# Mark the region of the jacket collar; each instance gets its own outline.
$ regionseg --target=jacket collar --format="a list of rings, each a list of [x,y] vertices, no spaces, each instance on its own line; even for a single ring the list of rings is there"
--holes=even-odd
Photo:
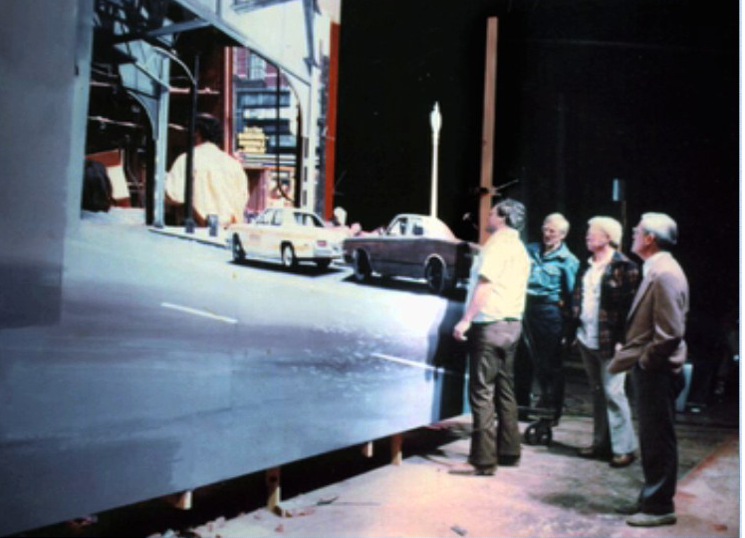
[[[543,258],[548,260],[556,258],[557,259],[563,260],[569,257],[570,253],[566,243],[562,243],[560,247],[553,251],[548,254],[544,254],[543,245],[540,241],[536,243],[536,250],[539,255]]]
[[[642,298],[646,293],[656,274],[656,270],[660,265],[665,263],[671,258],[671,254],[665,251],[661,251],[645,261],[643,270],[644,276],[641,282],[628,313],[627,319],[631,319]]]

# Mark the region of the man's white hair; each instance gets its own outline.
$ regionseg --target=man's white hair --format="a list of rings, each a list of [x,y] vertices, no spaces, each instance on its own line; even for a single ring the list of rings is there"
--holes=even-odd
[[[559,232],[567,236],[570,226],[570,222],[560,213],[556,212],[548,215],[544,218],[543,224],[552,223],[556,225]]]
[[[623,231],[621,223],[615,219],[605,216],[598,216],[591,218],[588,222],[588,226],[597,228],[607,235],[611,244],[614,248],[618,248],[621,244],[623,233]]]
[[[666,250],[677,244],[678,236],[678,232],[677,223],[668,214],[653,212],[649,212],[642,215],[640,224],[644,232],[655,237],[657,244],[661,249]]]

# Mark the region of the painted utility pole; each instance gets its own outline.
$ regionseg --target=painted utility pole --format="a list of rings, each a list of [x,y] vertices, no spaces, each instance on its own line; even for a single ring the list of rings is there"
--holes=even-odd
[[[432,132],[432,167],[431,190],[430,215],[437,218],[438,195],[438,157],[439,135],[442,121],[438,103],[436,102],[430,116],[430,121]]]

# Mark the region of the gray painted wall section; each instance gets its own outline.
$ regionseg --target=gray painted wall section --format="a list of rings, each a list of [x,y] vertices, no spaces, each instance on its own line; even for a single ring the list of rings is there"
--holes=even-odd
[[[89,9],[93,2],[72,0],[49,2],[41,0],[9,0],[2,3],[3,15],[0,19],[0,115],[4,122],[0,136],[0,159],[3,169],[2,189],[5,202],[0,217],[0,243],[3,247],[0,262],[0,328],[16,326],[54,323],[59,318],[63,240],[68,216],[66,200],[79,200],[80,193],[68,192],[71,176],[81,177],[85,116],[76,118],[76,111],[87,109],[87,92],[80,92],[80,87],[87,85],[88,65],[78,63],[82,57],[89,57],[89,52],[78,47],[87,45],[78,41],[81,10]]]

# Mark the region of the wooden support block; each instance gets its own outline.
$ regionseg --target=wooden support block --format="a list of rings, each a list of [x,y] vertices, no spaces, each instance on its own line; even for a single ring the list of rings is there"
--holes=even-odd
[[[280,474],[280,468],[278,467],[266,471],[265,479],[268,493],[267,502],[267,508],[271,511],[277,510],[281,501]]]
[[[372,458],[374,453],[373,446],[373,442],[371,441],[362,446],[361,451],[363,456],[367,458]]]
[[[173,497],[172,503],[175,508],[183,510],[188,510],[192,509],[193,505],[193,494],[192,490],[187,490],[182,493],[177,495]]]
[[[402,454],[403,435],[397,434],[391,437],[391,463],[394,465],[401,465],[403,459]]]

